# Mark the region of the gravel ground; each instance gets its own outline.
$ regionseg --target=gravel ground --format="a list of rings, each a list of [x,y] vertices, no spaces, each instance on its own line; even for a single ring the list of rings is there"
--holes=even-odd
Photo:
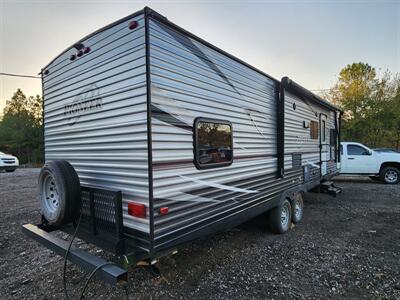
[[[344,189],[337,199],[324,194],[308,193],[305,198],[304,220],[285,235],[274,235],[265,230],[260,220],[251,221],[237,228],[184,245],[178,254],[162,259],[158,264],[162,276],[156,279],[145,269],[137,268],[130,271],[129,299],[177,298],[224,299],[241,298],[300,299],[333,298],[400,299],[400,185],[391,186],[373,182],[368,178],[337,178],[336,183]],[[0,299],[63,299],[62,280],[62,259],[35,242],[26,238],[21,232],[21,224],[39,221],[36,197],[36,180],[39,169],[20,169],[13,173],[0,173],[1,232],[0,243]],[[87,297],[99,299],[119,299],[126,296],[122,288],[112,288],[95,280],[87,291]],[[76,298],[87,275],[80,272],[77,267],[69,265],[67,273],[69,292]],[[108,255],[99,250],[90,249],[101,255]],[[81,247],[91,247],[81,242]]]

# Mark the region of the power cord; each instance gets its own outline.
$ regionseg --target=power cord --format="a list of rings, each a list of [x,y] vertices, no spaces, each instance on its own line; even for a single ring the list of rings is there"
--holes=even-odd
[[[66,273],[67,259],[74,240],[75,238],[81,222],[82,216],[82,212],[81,210],[78,222],[71,240],[70,242],[64,258],[63,273],[63,289],[65,297],[68,300],[70,300],[67,290],[66,281]]]
[[[98,271],[104,267],[108,265],[115,265],[115,263],[111,262],[107,262],[103,264],[96,267],[90,274],[87,280],[86,281],[80,296],[79,299],[84,299],[84,293],[89,283],[92,278],[96,273]]]
[[[82,212],[81,212],[74,232],[68,247],[64,258],[63,273],[63,289],[66,300],[70,300],[67,289],[66,282],[66,273],[67,259],[74,240],[78,231],[79,227],[81,223],[82,216]],[[111,262],[107,262],[103,264],[96,267],[90,274],[88,278],[85,283],[84,287],[80,295],[79,300],[84,299],[84,293],[90,281],[97,271],[108,265],[116,265],[115,263]],[[127,286],[124,286],[125,293],[126,297],[127,300],[129,299],[129,295]]]

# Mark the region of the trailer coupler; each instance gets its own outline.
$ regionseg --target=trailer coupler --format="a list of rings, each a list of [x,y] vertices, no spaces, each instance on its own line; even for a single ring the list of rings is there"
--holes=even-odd
[[[112,285],[121,284],[127,282],[128,279],[127,270],[113,264],[105,265],[104,264],[108,263],[104,260],[72,245],[68,255],[68,260],[77,265],[84,271],[89,273],[99,267],[100,268],[96,273],[96,277]],[[47,248],[53,251],[58,255],[65,256],[67,249],[68,251],[69,242],[62,239],[58,238],[35,225],[31,224],[26,224],[22,226],[22,231],[29,237],[43,245]],[[100,266],[104,265],[104,267],[100,267]]]

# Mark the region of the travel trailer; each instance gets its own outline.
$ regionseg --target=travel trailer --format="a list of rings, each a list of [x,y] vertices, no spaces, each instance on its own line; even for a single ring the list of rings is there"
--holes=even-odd
[[[182,243],[232,227],[264,213],[273,232],[282,233],[288,230],[291,222],[299,222],[303,212],[302,194],[319,185],[340,171],[340,109],[310,92],[287,77],[277,80],[172,23],[168,19],[149,8],[144,9],[99,30],[81,40],[61,53],[42,70],[44,113],[45,164],[39,176],[39,198],[43,220],[37,225],[27,224],[22,227],[26,234],[90,272],[111,283],[126,279],[126,268],[140,261],[155,262],[158,257],[174,252]],[[71,245],[51,233],[56,230],[62,230],[115,254],[121,264],[114,265]]]

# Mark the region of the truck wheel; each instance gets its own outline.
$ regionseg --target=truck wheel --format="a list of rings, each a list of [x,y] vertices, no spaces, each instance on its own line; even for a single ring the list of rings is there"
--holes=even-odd
[[[51,161],[45,164],[41,170],[38,181],[39,199],[42,215],[45,218],[49,225],[59,226],[67,223],[71,221],[76,217],[80,207],[80,184],[78,176],[72,166],[68,162],[59,160],[57,161]]]
[[[399,182],[400,178],[400,172],[397,168],[390,166],[383,168],[381,172],[380,173],[380,179],[384,182],[388,184],[395,184]]]
[[[296,224],[300,222],[302,218],[303,214],[303,210],[304,206],[303,197],[301,193],[295,193],[295,195],[292,202],[292,222]]]
[[[289,201],[288,200],[284,200],[281,205],[275,208],[270,211],[268,216],[269,224],[270,229],[273,233],[282,234],[289,230],[290,225],[292,216],[292,209]]]

